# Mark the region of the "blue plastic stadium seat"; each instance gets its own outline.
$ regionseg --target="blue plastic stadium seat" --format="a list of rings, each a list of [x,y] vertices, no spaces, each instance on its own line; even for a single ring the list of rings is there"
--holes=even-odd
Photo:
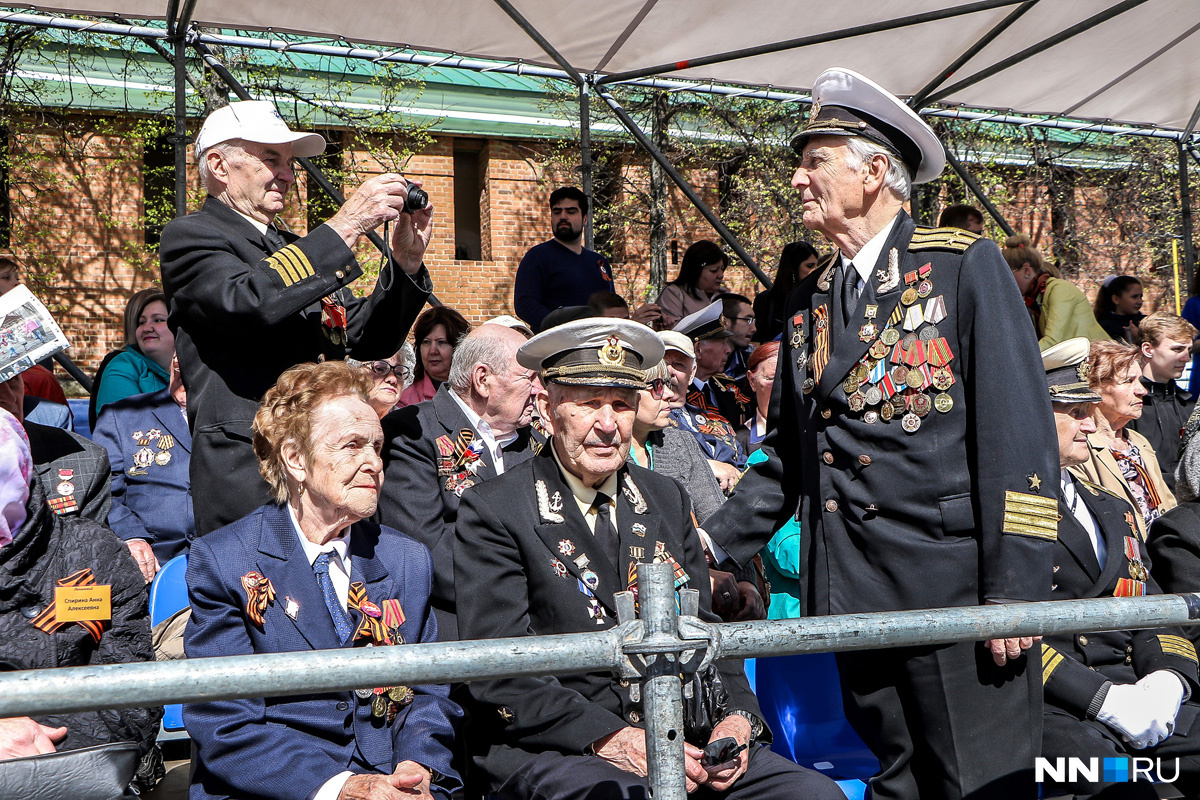
[[[164,564],[151,583],[149,606],[152,626],[158,624],[189,605],[187,589],[185,578],[187,563],[187,555],[180,555]],[[168,732],[184,730],[181,704],[172,704],[164,707],[163,729]]]
[[[836,779],[849,800],[860,800],[866,791],[865,781],[878,772],[879,762],[846,720],[843,709],[836,661],[833,654],[806,654],[802,655],[757,659],[754,668],[755,691],[766,722],[774,733],[773,750],[786,758]]]

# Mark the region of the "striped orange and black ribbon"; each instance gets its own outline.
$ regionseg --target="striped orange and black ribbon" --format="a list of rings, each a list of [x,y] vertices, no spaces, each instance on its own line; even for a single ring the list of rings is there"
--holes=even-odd
[[[70,623],[59,621],[57,617],[56,603],[52,600],[42,612],[30,622],[38,629],[51,634]],[[84,568],[63,579],[57,581],[57,587],[75,587],[96,585],[94,574],[90,568]],[[87,631],[98,644],[104,631],[111,622],[107,620],[101,621],[81,620],[76,622]]]
[[[362,638],[369,638],[372,643],[379,644],[384,643],[387,637],[382,621],[379,617],[368,615],[362,608],[363,604],[369,602],[363,582],[355,581],[349,587],[347,602],[348,606],[360,613],[360,622],[353,636],[355,640]]]
[[[829,361],[829,326],[828,321],[829,315],[828,306],[823,304],[814,310],[813,314],[814,326],[816,333],[814,341],[814,351],[812,357],[812,371],[814,383],[819,383],[824,369]]]

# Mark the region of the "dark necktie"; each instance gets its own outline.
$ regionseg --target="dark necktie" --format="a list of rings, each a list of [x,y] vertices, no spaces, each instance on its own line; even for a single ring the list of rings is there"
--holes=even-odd
[[[607,548],[615,549],[618,543],[618,537],[611,517],[611,498],[602,493],[598,492],[591,506],[597,511],[597,516],[594,533],[596,540]]]
[[[276,252],[285,246],[285,242],[277,229],[272,225],[268,225],[264,237],[269,245],[272,253]]]
[[[859,276],[852,263],[843,268],[844,273],[842,283],[842,310],[844,323],[848,326],[857,304],[857,287]]]
[[[313,569],[315,573],[325,601],[332,618],[338,637],[343,644],[348,640],[354,629],[350,615],[341,605],[329,574],[332,552],[321,552],[313,563]]]

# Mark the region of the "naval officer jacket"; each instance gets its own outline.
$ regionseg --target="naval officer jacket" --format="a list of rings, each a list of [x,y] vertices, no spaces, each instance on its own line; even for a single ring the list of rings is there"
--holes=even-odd
[[[1042,673],[1046,703],[1082,718],[1094,719],[1107,694],[1108,684],[1131,684],[1153,672],[1169,668],[1185,679],[1191,693],[1198,689],[1196,651],[1180,627],[1145,630],[1127,630],[1047,635],[1042,642]],[[1095,484],[1076,479],[1077,497],[1092,515],[1105,546],[1105,564],[1101,565],[1089,534],[1065,503],[1060,500],[1061,519],[1055,551],[1052,599],[1078,599],[1163,593],[1150,573],[1150,559],[1136,523],[1137,512],[1124,499]],[[1189,705],[1183,713],[1194,716],[1195,708]]]
[[[820,614],[975,605],[987,601],[1040,600],[1049,598],[1057,512],[1057,453],[1055,429],[1037,344],[1014,280],[994,243],[958,229],[918,229],[902,210],[883,245],[850,319],[842,319],[840,257],[835,254],[803,281],[790,298],[763,451],[768,458],[745,473],[732,498],[704,527],[737,563],[744,564],[795,514],[806,532],[800,582],[810,614]]]

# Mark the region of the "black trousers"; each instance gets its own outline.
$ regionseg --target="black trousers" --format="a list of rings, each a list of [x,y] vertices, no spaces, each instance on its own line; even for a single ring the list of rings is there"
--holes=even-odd
[[[1123,757],[1152,759],[1156,762],[1151,774],[1155,775],[1161,761],[1163,777],[1170,779],[1176,772],[1175,759],[1178,759],[1178,777],[1171,782],[1185,797],[1194,798],[1200,795],[1200,706],[1186,701],[1176,719],[1177,730],[1158,746],[1137,750],[1124,743],[1114,731],[1098,721],[1081,720],[1073,715],[1048,706],[1045,711],[1043,734],[1043,756],[1049,759],[1075,757],[1080,759]],[[1159,796],[1152,783],[1144,780],[1117,783],[1093,782],[1086,781],[1053,787],[1082,796],[1102,798],[1106,800],[1156,800]]]
[[[196,531],[198,535],[203,535],[240,519],[271,500],[269,485],[261,476],[250,439],[224,429],[210,430],[201,429],[193,432],[193,446],[189,469]]]
[[[649,800],[648,780],[625,771],[595,756],[543,753],[531,758],[492,795],[497,800]],[[764,746],[753,746],[747,772],[727,792],[718,793],[702,787],[690,797],[707,800],[845,800],[845,796],[833,781],[827,777],[799,766],[772,752]]]
[[[872,800],[1020,800],[1037,798],[1033,768],[1041,733],[1042,702],[1040,672],[1026,654],[1001,669],[981,643],[960,643],[947,645],[888,649],[837,654],[847,719],[880,760],[881,770],[869,783]]]

